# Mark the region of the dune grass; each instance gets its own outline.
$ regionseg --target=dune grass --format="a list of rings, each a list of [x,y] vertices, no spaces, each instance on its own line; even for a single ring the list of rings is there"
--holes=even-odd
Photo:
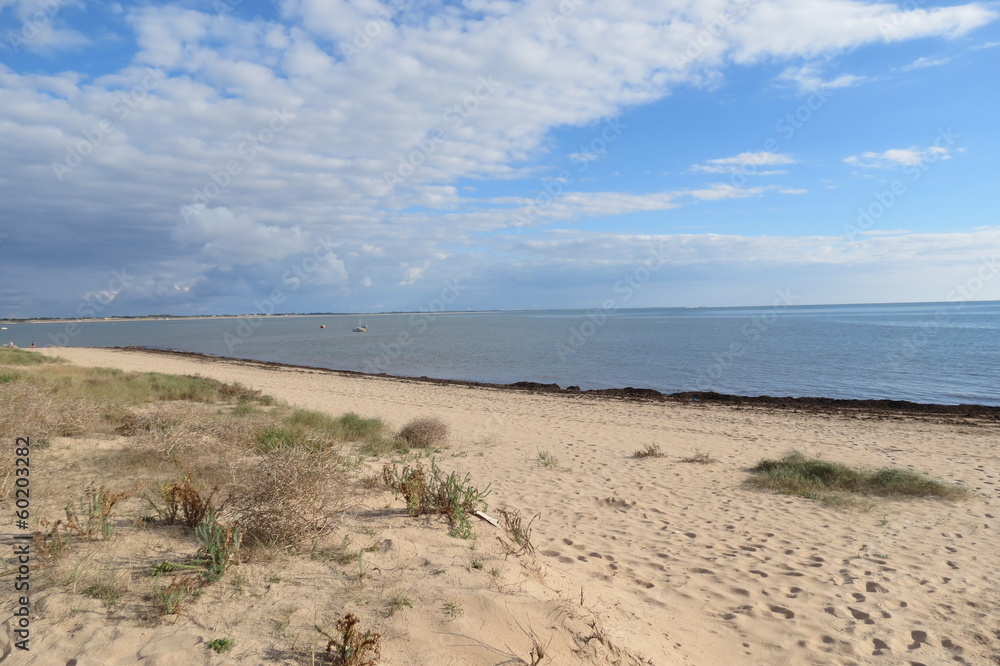
[[[32,479],[43,480],[52,465],[60,465],[59,486],[33,505],[39,591],[53,589],[100,601],[119,616],[154,623],[169,615],[203,612],[223,593],[217,586],[219,580],[241,580],[241,567],[275,559],[294,567],[308,561],[311,553],[341,567],[357,564],[360,579],[369,570],[359,549],[345,559],[327,544],[341,542],[345,556],[349,535],[335,530],[349,510],[364,504],[371,492],[388,488],[363,483],[357,453],[375,448],[394,455],[418,443],[404,439],[381,420],[349,413],[339,416],[295,408],[242,386],[199,377],[129,372],[26,360],[47,357],[24,351],[0,355],[0,430],[32,438]],[[465,477],[439,470],[433,460],[426,478],[434,502],[428,511],[447,517],[453,537],[473,538],[470,512],[484,507],[489,488],[480,491]],[[349,653],[376,648],[371,631],[354,633],[338,624],[344,635],[327,645],[327,664],[345,644]],[[15,479],[13,468],[0,468],[0,499],[9,499]],[[12,459],[13,436],[0,443],[0,453]],[[129,577],[128,568],[150,571],[149,577]],[[111,565],[97,569],[93,563],[106,556]],[[431,428],[422,433],[433,439],[443,429]]]
[[[299,409],[293,412],[286,420],[288,425],[308,428],[340,441],[359,442],[379,441],[386,436],[387,426],[380,418],[364,418],[350,411],[336,418],[320,411]]]
[[[878,469],[851,467],[839,463],[808,457],[796,450],[777,460],[764,459],[750,470],[753,475],[745,482],[751,487],[817,499],[825,499],[835,504],[839,498],[829,493],[844,493],[885,497],[906,498],[925,497],[947,499],[960,499],[969,495],[969,491],[963,487],[942,482],[913,471],[889,467]]]
[[[0,347],[0,365],[21,366],[27,366],[51,364],[62,364],[66,363],[65,359],[50,357],[46,355],[17,348]]]

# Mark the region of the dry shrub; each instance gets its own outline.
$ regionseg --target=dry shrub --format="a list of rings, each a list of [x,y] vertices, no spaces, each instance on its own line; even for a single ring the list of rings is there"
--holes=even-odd
[[[300,543],[314,536],[325,528],[334,514],[345,509],[349,499],[346,467],[342,458],[329,452],[298,449],[288,449],[274,455],[265,456],[252,466],[240,471],[241,477],[227,498],[228,513],[239,528],[246,544],[268,546]]]
[[[445,441],[448,435],[448,426],[440,419],[436,417],[424,417],[411,420],[399,431],[399,438],[413,448],[431,448],[439,445]]]
[[[641,449],[636,450],[633,454],[633,458],[647,458],[652,457],[661,458],[666,456],[657,444],[648,444]]]
[[[360,620],[352,613],[348,613],[342,619],[337,622],[338,637],[332,638],[328,642],[326,651],[332,666],[374,666],[380,656],[380,634],[367,630],[362,634],[356,627]]]
[[[160,409],[149,414],[139,414],[127,412],[118,416],[115,431],[119,435],[132,436],[153,433],[164,433],[181,426],[182,422],[175,414]]]
[[[525,525],[523,517],[518,509],[512,509],[496,508],[497,512],[500,516],[500,524],[511,543],[506,542],[498,536],[497,538],[508,554],[519,555],[523,553],[533,555],[535,550],[530,538],[532,525],[541,515],[537,514]]]
[[[261,429],[274,424],[275,420],[274,416],[261,412],[251,412],[238,414],[228,414],[224,418],[205,424],[205,434],[227,450],[231,452],[246,452],[254,450],[258,447],[258,437]]]
[[[173,525],[179,521],[188,527],[193,529],[205,520],[210,513],[214,512],[213,499],[218,490],[217,486],[206,494],[200,493],[187,475],[179,481],[164,483],[160,486],[159,495],[164,504],[162,509],[151,500],[149,502],[157,512],[161,520],[168,525]]]
[[[711,464],[719,462],[719,461],[708,453],[700,449],[696,449],[692,455],[681,458],[679,462],[701,464]]]
[[[56,387],[27,378],[14,381],[0,383],[0,431],[19,436],[30,435],[38,439],[81,434],[97,423],[100,410],[97,404],[91,401],[71,399],[61,395]]]

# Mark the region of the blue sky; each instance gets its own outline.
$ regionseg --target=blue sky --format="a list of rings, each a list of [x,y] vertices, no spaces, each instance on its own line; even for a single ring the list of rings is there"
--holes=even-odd
[[[72,0],[0,0],[0,317],[399,310],[429,309],[450,285],[459,285],[450,309],[631,307],[771,304],[777,292],[791,289],[799,304],[1000,299],[998,211],[1000,4],[829,0],[727,0],[596,3],[582,0],[470,0],[455,2],[351,0],[214,0],[137,4]],[[631,275],[635,289],[614,289]]]

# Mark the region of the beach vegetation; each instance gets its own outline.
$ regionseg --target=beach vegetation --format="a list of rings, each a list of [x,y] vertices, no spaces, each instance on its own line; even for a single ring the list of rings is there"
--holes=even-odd
[[[25,366],[55,364],[66,364],[67,360],[57,357],[50,357],[44,354],[17,348],[4,347],[0,347],[0,365],[9,366]]]
[[[633,458],[661,458],[666,456],[657,444],[648,444],[644,447],[633,452]]]
[[[270,424],[258,429],[256,436],[258,450],[263,453],[268,453],[293,448],[306,447],[309,443],[305,430],[297,427],[287,427],[280,425]]]
[[[353,613],[349,613],[336,623],[337,636],[329,638],[326,650],[329,661],[333,666],[374,666],[380,656],[381,638],[380,634],[367,630],[362,633],[358,626],[360,621]]]
[[[782,458],[761,460],[750,471],[752,475],[746,482],[750,487],[824,500],[831,493],[845,492],[855,494],[902,498],[925,497],[947,499],[959,499],[967,496],[970,491],[960,486],[939,481],[910,470],[888,467],[878,469],[848,466],[835,462],[809,457],[797,451],[791,451]]]
[[[397,595],[388,600],[388,608],[385,614],[389,617],[391,617],[397,612],[405,608],[413,608],[413,601],[408,597],[404,595]]]
[[[481,490],[472,484],[469,473],[462,478],[454,471],[447,475],[431,460],[429,472],[421,463],[414,466],[405,465],[400,471],[397,465],[384,465],[382,475],[384,484],[405,501],[410,515],[416,517],[427,514],[445,515],[451,527],[450,535],[461,538],[470,538],[474,535],[469,517],[476,511],[486,510],[487,506],[484,498],[490,494],[490,487]]]
[[[432,457],[448,436],[447,426],[438,419],[416,419],[396,433],[379,419],[298,409],[240,386],[203,378],[85,368],[59,363],[0,366],[0,372],[17,378],[0,382],[0,429],[31,433],[32,479],[40,485],[32,513],[39,594],[77,594],[104,602],[100,613],[114,612],[113,621],[149,623],[180,614],[211,612],[238,592],[254,591],[255,581],[334,581],[357,596],[332,594],[338,629],[327,638],[302,647],[298,625],[304,618],[282,618],[281,638],[294,642],[287,653],[298,657],[311,652],[318,664],[373,664],[379,659],[379,628],[343,614],[351,599],[383,610],[380,619],[416,603],[402,594],[385,603],[383,577],[392,540],[368,538],[381,534],[370,518],[394,514],[372,506],[389,505],[389,490],[405,500],[409,514],[445,516],[449,535],[475,541],[473,513],[486,510],[490,487],[481,488],[465,473],[442,469]],[[411,448],[414,455],[377,468],[360,456],[370,446],[394,453]],[[248,631],[269,632],[271,618],[263,612],[250,611],[223,622],[230,627],[244,621]],[[479,581],[484,589],[502,576],[488,554],[472,553],[469,567],[490,574]],[[530,548],[531,519],[507,524],[513,549]],[[222,654],[249,634],[206,640],[209,648]],[[0,469],[0,493],[8,499],[17,477]],[[429,564],[419,572],[443,586],[445,569]],[[454,601],[446,610],[451,618],[463,612]],[[275,573],[275,560],[290,568]],[[94,609],[100,605],[90,600],[83,608]]]
[[[227,637],[223,637],[221,638],[217,638],[207,642],[207,647],[219,654],[225,653],[230,650],[235,646],[236,642],[233,638]]]
[[[208,515],[215,511],[213,499],[219,488],[214,488],[206,494],[196,487],[189,476],[185,475],[180,481],[165,482],[160,485],[159,495],[164,504],[162,508],[151,499],[147,497],[147,502],[156,512],[161,522],[167,525],[172,525],[179,522],[193,529],[204,521]]]
[[[112,580],[110,581],[102,581],[96,582],[82,589],[81,591],[83,595],[102,601],[106,608],[112,609],[119,603],[126,592],[125,587],[118,581]]]
[[[303,427],[315,433],[321,434],[331,439],[346,442],[378,442],[386,436],[387,428],[386,424],[379,418],[366,418],[351,412],[335,417],[320,411],[299,409],[294,411],[286,420],[289,425]]]
[[[203,521],[195,528],[194,535],[200,546],[197,556],[205,563],[206,570],[203,574],[206,581],[213,582],[220,580],[230,565],[238,561],[241,542],[240,530],[238,526],[224,527],[218,523],[215,511],[210,511]]]
[[[540,449],[537,453],[537,460],[542,467],[550,468],[554,469],[558,467],[558,458],[549,452]]]
[[[530,539],[532,526],[541,514],[536,514],[526,524],[520,510],[516,509],[497,508],[496,512],[501,517],[499,521],[508,541],[498,537],[500,543],[509,554],[518,555],[525,553],[529,555],[534,554],[534,547]]]
[[[162,586],[158,576],[155,582],[153,596],[155,608],[160,615],[171,615],[178,614],[187,599],[196,593],[199,587],[198,580],[190,575],[181,577],[174,577],[168,585]]]
[[[708,453],[700,449],[696,449],[691,455],[681,458],[680,462],[686,463],[703,464],[713,464],[719,462],[719,461]]]
[[[401,428],[397,437],[411,447],[425,449],[438,447],[447,439],[449,431],[448,426],[440,419],[436,417],[424,417],[411,420]]]

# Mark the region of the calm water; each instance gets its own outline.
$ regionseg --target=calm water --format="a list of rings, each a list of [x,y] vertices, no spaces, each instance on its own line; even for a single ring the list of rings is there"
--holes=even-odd
[[[357,316],[82,323],[71,329],[67,324],[9,324],[0,336],[23,347],[29,344],[108,347],[133,345],[356,371],[505,383],[525,380],[591,389],[631,386],[664,391],[709,390],[744,395],[819,396],[839,398],[885,398],[949,404],[964,403],[1000,405],[1000,302],[737,308],[701,308],[623,309],[612,312],[578,310],[365,316],[368,333],[352,333]]]

